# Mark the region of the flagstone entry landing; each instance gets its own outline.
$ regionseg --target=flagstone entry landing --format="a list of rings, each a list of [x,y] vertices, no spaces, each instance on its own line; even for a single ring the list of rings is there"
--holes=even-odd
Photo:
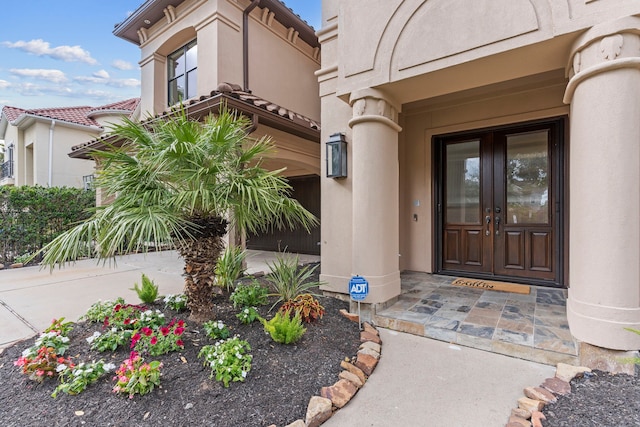
[[[574,364],[578,361],[578,344],[570,332],[566,317],[566,306],[567,290],[532,286],[528,295],[454,286],[450,285],[455,278],[424,273],[406,272],[401,275],[402,292],[398,301],[388,308],[377,313],[374,319],[376,325],[394,330],[410,333],[455,344],[479,349],[545,364],[554,365],[560,362]]]

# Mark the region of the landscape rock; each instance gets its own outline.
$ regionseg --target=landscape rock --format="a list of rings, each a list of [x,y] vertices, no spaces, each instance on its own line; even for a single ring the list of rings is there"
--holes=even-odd
[[[340,372],[339,377],[340,379],[344,379],[351,382],[351,383],[355,385],[358,389],[362,387],[364,384],[360,379],[359,377],[354,374],[350,372],[345,370]]]
[[[322,387],[321,392],[321,396],[325,398],[330,400],[336,408],[341,408],[348,403],[358,390],[355,385],[348,381],[343,379],[341,379],[332,386],[326,387]]]
[[[374,359],[379,359],[380,357],[380,353],[368,348],[363,348],[358,351],[358,357],[359,359],[360,355],[366,355],[376,358]]]
[[[526,387],[524,391],[525,396],[529,398],[539,400],[546,403],[552,403],[557,401],[557,399],[552,393],[547,390],[543,388],[537,387]]]
[[[23,263],[13,263],[15,264],[11,264],[10,267],[10,268],[14,269],[12,268],[19,268],[23,267]]]
[[[546,416],[541,412],[537,411],[533,411],[535,412],[532,412],[531,420],[532,424],[533,427],[543,427],[542,420],[546,420]]]
[[[361,342],[363,342],[370,341],[375,343],[380,344],[382,343],[380,337],[376,334],[374,334],[365,330],[365,331],[361,332],[360,337]]]
[[[525,397],[521,397],[518,401],[518,407],[524,409],[531,411],[533,414],[533,411],[540,411],[544,406],[544,402],[538,400],[532,399]]]
[[[365,332],[369,332],[377,336],[379,336],[379,333],[376,328],[371,325],[370,323],[366,322],[364,323],[363,324],[363,328]]]
[[[511,414],[513,416],[517,416],[524,419],[530,419],[531,417],[531,411],[525,409],[519,408],[516,408],[512,409]]]
[[[562,363],[558,363],[556,371],[555,377],[560,379],[569,383],[573,379],[577,377],[582,377],[585,372],[591,372],[591,368],[584,367],[574,366]]]
[[[286,427],[306,427],[305,424],[306,423],[302,420],[300,419],[298,420],[297,420],[292,423],[287,425]]]
[[[346,318],[354,322],[359,322],[359,318],[358,314],[348,312],[346,309],[343,309],[339,310],[339,313]]]
[[[366,377],[363,371],[359,368],[348,362],[344,361],[342,361],[340,365],[342,368],[355,375],[361,380],[363,384],[366,382]]]
[[[310,399],[305,418],[306,427],[318,427],[332,416],[332,400],[318,396],[314,396]]]
[[[552,378],[548,378],[542,383],[541,387],[542,387],[557,395],[567,395],[571,393],[571,387],[569,383],[556,377]]]
[[[378,362],[378,359],[370,355],[366,354],[358,353],[357,359],[354,365],[359,368],[368,376],[372,374]]]
[[[362,343],[359,347],[359,349],[363,349],[367,348],[372,350],[378,353],[379,355],[381,352],[381,345],[370,341],[367,341]]]

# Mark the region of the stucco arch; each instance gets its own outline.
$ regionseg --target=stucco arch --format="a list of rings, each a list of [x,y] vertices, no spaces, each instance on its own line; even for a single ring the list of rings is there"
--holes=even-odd
[[[183,46],[192,40],[196,39],[197,33],[194,27],[187,27],[175,33],[162,44],[157,48],[156,53],[163,56],[167,56],[182,46]]]

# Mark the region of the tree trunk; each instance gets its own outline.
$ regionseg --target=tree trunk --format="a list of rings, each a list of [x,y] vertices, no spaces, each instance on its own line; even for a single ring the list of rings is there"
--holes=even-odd
[[[178,251],[185,261],[184,273],[185,281],[185,294],[187,298],[187,306],[191,313],[189,319],[197,323],[202,323],[215,318],[214,307],[214,286],[215,268],[220,255],[224,249],[224,243],[223,238],[226,232],[226,220],[218,218],[201,219],[196,217],[189,220],[202,227],[193,233],[193,238],[188,238],[178,243]]]

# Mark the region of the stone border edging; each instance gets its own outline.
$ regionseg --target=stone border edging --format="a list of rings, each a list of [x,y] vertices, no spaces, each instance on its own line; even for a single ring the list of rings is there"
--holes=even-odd
[[[563,363],[558,363],[554,377],[545,379],[543,383],[538,387],[526,387],[523,391],[525,396],[519,399],[517,408],[512,409],[511,413],[507,422],[506,427],[543,427],[542,420],[547,419],[541,411],[546,404],[556,402],[558,395],[566,395],[571,393],[570,381],[577,377],[582,377],[585,372],[591,372],[591,368],[568,365]]]
[[[284,427],[318,427],[326,421],[338,410],[345,406],[365,384],[368,378],[373,372],[381,356],[382,344],[378,330],[371,324],[365,321],[360,336],[361,344],[357,353],[356,358],[353,362],[347,358],[340,363],[342,370],[339,375],[339,380],[331,386],[322,387],[320,396],[312,396],[307,407],[305,420],[299,419]],[[350,313],[343,309],[339,313],[351,321],[359,322],[358,315]],[[274,424],[268,427],[276,427]]]

